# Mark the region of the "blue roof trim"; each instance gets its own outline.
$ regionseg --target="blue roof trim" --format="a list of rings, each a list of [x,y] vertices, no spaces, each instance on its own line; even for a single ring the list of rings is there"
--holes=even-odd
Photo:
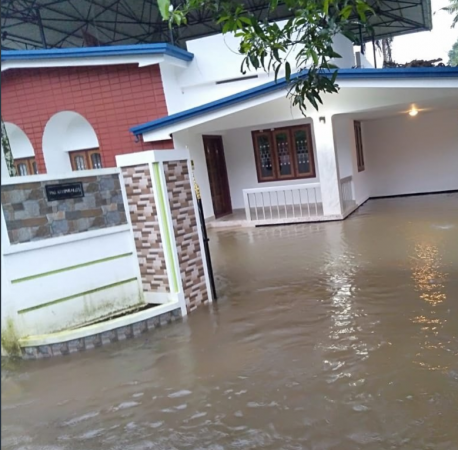
[[[176,123],[220,109],[234,105],[278,90],[285,89],[288,84],[284,77],[275,81],[269,82],[264,84],[221,99],[168,116],[130,128],[130,131],[137,136],[149,131],[157,130]],[[458,78],[458,67],[441,67],[437,68],[369,69],[340,69],[338,75],[338,80],[343,80],[399,79],[406,78],[410,79],[427,78]],[[302,71],[291,76],[291,79],[295,79],[304,75]],[[326,76],[331,76],[332,72],[328,71]]]
[[[162,54],[177,58],[186,61],[191,61],[195,55],[175,46],[165,43],[157,43],[153,44],[147,44],[119,46],[86,47],[80,48],[49,49],[39,50],[1,50],[1,61],[34,60],[49,59],[72,58],[85,58],[109,56],[152,55]]]

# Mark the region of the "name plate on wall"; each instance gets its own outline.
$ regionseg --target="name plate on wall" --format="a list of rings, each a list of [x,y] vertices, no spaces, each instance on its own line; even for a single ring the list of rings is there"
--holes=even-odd
[[[75,182],[73,183],[62,184],[52,185],[48,185],[45,187],[46,191],[47,199],[49,201],[63,200],[84,197],[84,193],[83,186],[81,182]]]

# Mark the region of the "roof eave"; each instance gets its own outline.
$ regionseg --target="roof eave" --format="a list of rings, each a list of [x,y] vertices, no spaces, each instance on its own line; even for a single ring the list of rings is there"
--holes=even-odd
[[[223,108],[255,98],[280,89],[286,89],[288,85],[284,77],[276,81],[272,81],[248,90],[196,107],[159,119],[135,126],[129,129],[137,137],[143,135],[144,133],[161,129],[196,116],[205,114]],[[353,80],[396,79],[445,78],[458,78],[458,67],[432,67],[430,68],[401,68],[379,69],[340,69],[338,75],[338,80]],[[291,76],[291,80],[304,76],[305,72],[300,72]],[[334,71],[325,71],[326,76],[331,76]]]
[[[165,55],[179,59],[186,62],[190,62],[195,57],[192,53],[167,43],[121,46],[92,47],[80,48],[51,49],[41,50],[10,50],[2,51],[1,61],[31,61],[44,59],[79,58],[98,58],[106,56],[161,55]]]

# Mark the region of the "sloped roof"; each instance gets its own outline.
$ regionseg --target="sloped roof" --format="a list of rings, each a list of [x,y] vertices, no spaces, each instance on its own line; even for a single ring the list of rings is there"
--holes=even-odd
[[[130,130],[134,135],[138,136],[150,131],[154,131],[162,129],[174,124],[183,123],[193,118],[259,97],[282,89],[286,90],[289,84],[284,77],[276,81],[272,81],[238,93],[177,113],[130,128]],[[392,79],[447,78],[458,78],[458,67],[434,67],[430,68],[374,69],[339,69],[337,80],[357,80]],[[292,80],[304,76],[304,71],[291,76]],[[333,72],[327,71],[325,76],[331,76]]]

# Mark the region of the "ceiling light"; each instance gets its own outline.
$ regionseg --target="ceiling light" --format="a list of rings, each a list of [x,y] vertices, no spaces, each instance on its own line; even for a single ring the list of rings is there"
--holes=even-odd
[[[409,115],[413,117],[417,115],[418,114],[418,110],[414,107],[413,106],[409,112]]]

